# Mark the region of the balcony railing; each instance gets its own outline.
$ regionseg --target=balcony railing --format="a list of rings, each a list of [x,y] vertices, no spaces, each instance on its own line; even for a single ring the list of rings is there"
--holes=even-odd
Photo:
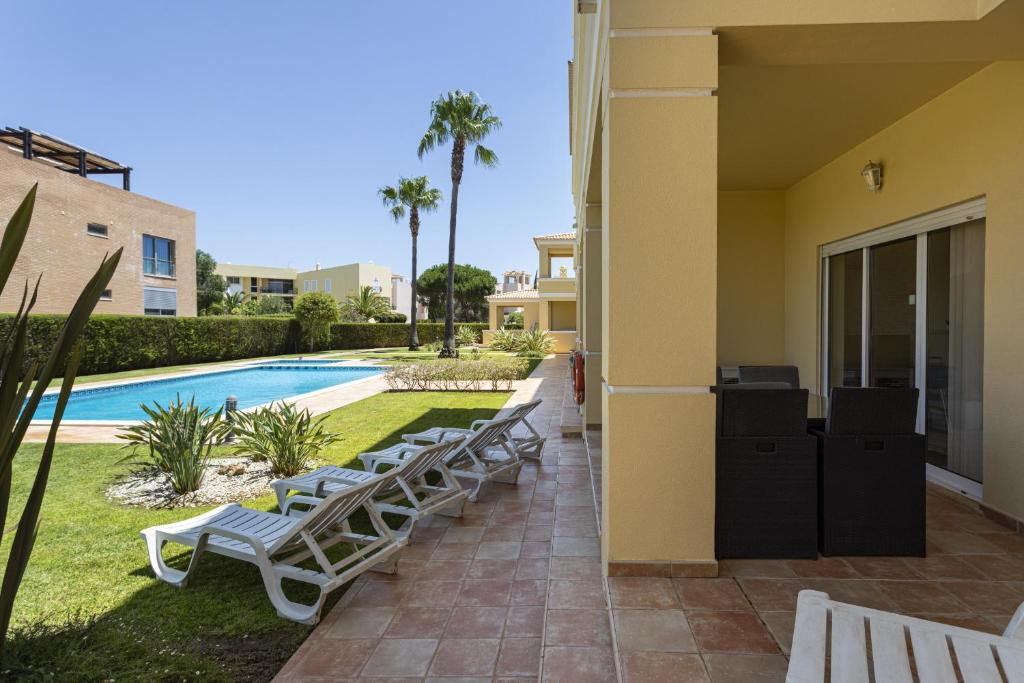
[[[277,287],[272,287],[264,287],[260,289],[260,293],[266,294],[295,295],[295,288]]]
[[[144,274],[166,277],[175,277],[176,270],[174,260],[169,260],[161,259],[153,257],[143,257]]]

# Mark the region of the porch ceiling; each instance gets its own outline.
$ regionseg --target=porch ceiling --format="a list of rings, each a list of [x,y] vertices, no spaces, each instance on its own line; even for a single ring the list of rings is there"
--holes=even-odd
[[[809,26],[720,27],[719,130],[719,186],[723,189],[784,189],[994,61],[1024,58],[1024,0],[1007,0],[978,21]]]

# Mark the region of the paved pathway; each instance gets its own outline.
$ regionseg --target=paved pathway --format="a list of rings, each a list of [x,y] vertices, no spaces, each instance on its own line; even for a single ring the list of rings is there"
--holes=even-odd
[[[445,681],[616,681],[606,586],[601,574],[599,540],[588,457],[581,439],[563,440],[560,435],[560,412],[566,376],[564,356],[544,361],[510,398],[509,406],[539,396],[545,400],[533,423],[549,436],[541,463],[526,462],[517,485],[495,484],[485,487],[477,503],[467,503],[463,519],[436,517],[417,527],[411,545],[404,550],[396,576],[366,573],[349,590],[278,675],[277,681],[298,682],[387,679]]]

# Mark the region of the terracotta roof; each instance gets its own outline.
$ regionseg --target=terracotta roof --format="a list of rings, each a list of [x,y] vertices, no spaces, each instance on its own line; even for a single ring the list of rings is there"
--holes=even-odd
[[[498,294],[490,295],[485,298],[488,300],[507,300],[530,299],[534,299],[539,298],[539,291],[535,289],[529,289],[527,290],[522,290],[505,292]]]
[[[562,232],[560,233],[555,233],[551,234],[534,236],[533,240],[566,240],[575,239],[577,233],[573,232]]]

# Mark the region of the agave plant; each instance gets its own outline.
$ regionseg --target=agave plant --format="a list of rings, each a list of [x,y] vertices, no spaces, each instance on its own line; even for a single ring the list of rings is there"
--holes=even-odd
[[[321,450],[338,441],[340,437],[327,431],[323,426],[326,416],[314,419],[309,410],[299,410],[292,404],[281,402],[276,410],[272,405],[249,412],[236,413],[234,432],[237,439],[236,449],[240,453],[248,455],[255,460],[266,460],[270,462],[272,473],[281,477],[295,476],[303,471],[314,456]]]
[[[477,343],[478,339],[478,334],[476,330],[471,327],[463,325],[458,327],[456,331],[456,342],[458,346],[469,346]]]
[[[121,254],[120,248],[111,256],[105,257],[78,297],[48,357],[44,359],[27,359],[28,317],[36,301],[39,284],[38,279],[30,295],[28,285],[24,286],[20,307],[0,336],[0,543],[13,527],[14,535],[0,585],[0,657],[2,657],[14,601],[36,540],[40,511],[48,479],[57,433],[77,372],[81,355],[80,336],[100,296],[107,286],[118,264]],[[32,487],[18,519],[9,526],[7,517],[11,500],[12,464],[44,392],[62,368],[64,374],[54,413]],[[0,291],[5,289],[29,228],[37,190],[34,185],[7,223],[0,246]]]
[[[197,490],[201,487],[213,447],[225,436],[229,425],[222,418],[221,409],[213,412],[208,408],[201,408],[195,404],[194,395],[185,404],[178,395],[172,403],[166,407],[154,402],[153,406],[139,405],[149,415],[147,420],[127,428],[116,436],[128,442],[124,447],[132,450],[134,456],[145,447],[146,459],[136,463],[151,465],[170,476],[173,490],[180,495]]]
[[[538,329],[532,329],[516,335],[516,347],[517,355],[523,357],[542,358],[550,353],[554,347],[554,340],[547,331]]]

